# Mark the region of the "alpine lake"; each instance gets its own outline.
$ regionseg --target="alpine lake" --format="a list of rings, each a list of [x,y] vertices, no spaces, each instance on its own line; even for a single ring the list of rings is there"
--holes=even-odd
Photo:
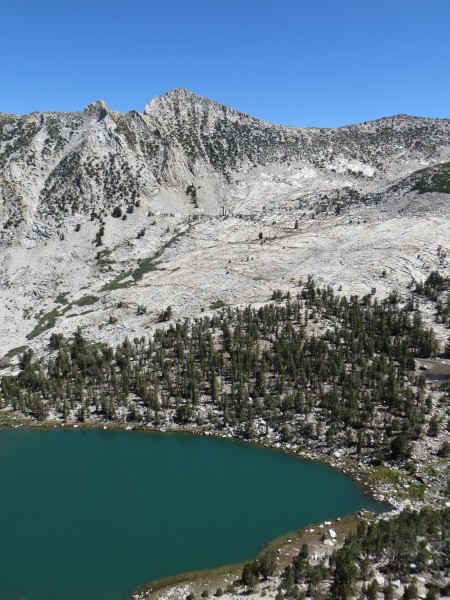
[[[364,494],[350,478],[324,465],[251,444],[211,437],[182,434],[92,430],[36,429],[0,429],[0,436],[0,600],[125,600],[139,584],[192,570],[207,569],[251,559],[272,539],[310,524],[351,514],[364,508],[379,513],[387,509]]]

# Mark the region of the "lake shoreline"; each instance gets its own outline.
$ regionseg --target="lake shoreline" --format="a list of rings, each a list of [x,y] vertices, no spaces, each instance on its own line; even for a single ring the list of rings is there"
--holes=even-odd
[[[392,509],[379,514],[360,512],[365,513],[364,518],[372,520],[381,515],[385,518],[393,516],[407,506],[416,508],[411,502],[401,503],[393,496],[386,497],[386,489],[381,485],[375,485],[362,465],[346,456],[336,456],[332,448],[310,449],[301,449],[299,446],[265,438],[255,439],[245,439],[231,434],[226,430],[221,431],[204,426],[156,427],[138,424],[97,422],[71,423],[40,422],[15,416],[10,418],[8,423],[0,422],[0,427],[51,430],[55,429],[78,430],[129,431],[155,433],[162,435],[168,433],[215,437],[235,442],[243,442],[284,453],[301,460],[319,463],[350,477],[358,488],[378,503],[389,504]],[[342,545],[347,534],[356,530],[357,524],[363,517],[358,513],[325,522],[327,527],[337,533],[336,538],[332,540],[328,538],[330,545],[324,545],[323,534],[324,524],[313,523],[269,541],[252,560],[256,559],[261,553],[270,548],[276,551],[280,561],[280,566],[287,564],[298,553],[299,545],[305,542],[319,554],[323,551],[327,553]],[[244,563],[185,573],[181,573],[138,586],[128,597],[134,600],[147,600],[166,597],[161,595],[172,589],[177,589],[181,586],[191,589],[203,586],[210,587],[212,582],[218,587],[226,587],[231,581],[239,578]]]
[[[287,566],[298,553],[303,543],[306,543],[312,556],[318,559],[343,545],[346,535],[356,532],[358,522],[372,520],[374,513],[367,511],[359,511],[359,513],[320,523],[311,523],[300,529],[277,537],[266,544],[250,561],[259,559],[268,549],[277,552],[277,571]],[[216,588],[221,588],[224,593],[223,598],[227,598],[226,591],[227,586],[240,579],[244,564],[249,561],[223,566],[217,568],[184,573],[150,582],[138,587],[130,597],[130,600],[164,600],[171,597],[173,593],[178,594],[173,597],[181,600],[180,593],[187,594],[192,592],[200,597],[202,590],[208,589],[210,597],[215,595]],[[321,538],[331,529],[336,533],[334,546],[324,545]],[[270,577],[268,581],[278,581],[278,577]]]
[[[303,543],[307,543],[310,550],[316,550],[315,554],[328,553],[342,546],[347,535],[356,531],[358,523],[362,520],[374,520],[381,516],[385,518],[393,517],[405,507],[393,497],[386,501],[383,495],[373,485],[370,479],[357,463],[349,459],[338,461],[334,456],[309,450],[296,451],[286,444],[264,440],[251,440],[235,437],[215,431],[205,430],[201,428],[185,430],[167,428],[163,432],[159,429],[152,430],[143,428],[143,430],[161,433],[183,433],[194,435],[211,435],[229,440],[248,443],[293,456],[298,459],[322,464],[350,477],[357,487],[367,495],[380,504],[384,502],[391,505],[391,509],[378,514],[364,510],[322,523],[311,523],[297,530],[292,531],[271,540],[250,560],[256,560],[268,549],[276,551],[280,562],[277,569],[290,563]],[[130,600],[162,600],[166,598],[165,593],[171,590],[180,592],[180,585],[183,589],[183,593],[199,593],[208,588],[210,596],[214,594],[211,585],[224,589],[232,581],[240,578],[243,566],[247,561],[236,564],[174,575],[139,586],[130,596]],[[334,545],[324,546],[322,538],[325,526],[336,532],[336,539],[330,540]]]
[[[5,428],[56,429],[63,428],[69,430],[76,429],[81,430],[134,431],[163,434],[168,433],[219,437],[223,439],[256,445],[268,449],[281,452],[303,460],[320,463],[351,477],[357,487],[377,502],[387,502],[393,506],[393,511],[398,509],[395,498],[388,499],[373,486],[370,479],[360,464],[347,456],[329,455],[333,448],[329,447],[318,449],[302,449],[298,444],[289,444],[276,440],[270,440],[266,438],[248,439],[230,434],[226,428],[222,431],[204,426],[182,426],[178,427],[168,426],[158,428],[153,426],[133,423],[134,424],[102,421],[97,422],[89,421],[80,423],[48,422],[42,422],[20,416],[21,417],[8,417],[8,424],[0,420],[0,429]],[[5,411],[0,410],[0,418],[5,415]]]

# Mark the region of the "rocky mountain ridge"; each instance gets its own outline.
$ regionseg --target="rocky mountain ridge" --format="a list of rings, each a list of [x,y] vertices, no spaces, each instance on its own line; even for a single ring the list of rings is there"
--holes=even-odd
[[[368,189],[418,168],[449,160],[450,121],[418,118],[401,115],[363,124],[331,129],[300,129],[269,124],[183,90],[174,90],[159,98],[153,98],[142,115],[134,111],[124,114],[111,111],[102,100],[89,105],[81,113],[34,113],[24,116],[2,115],[0,119],[0,182],[2,198],[2,237],[11,239],[18,232],[30,234],[37,225],[41,232],[45,221],[61,222],[66,216],[87,215],[98,209],[110,209],[114,204],[126,205],[166,187],[183,189],[204,179],[216,178],[216,186],[230,185],[241,172],[270,165],[298,167],[304,178],[320,176],[322,170],[327,175],[344,175]],[[341,182],[336,179],[335,186],[340,187]]]
[[[25,344],[44,343],[52,329],[73,330],[78,324],[110,340],[143,333],[154,326],[162,309],[172,305],[175,315],[197,314],[218,302],[228,304],[265,301],[273,288],[293,286],[298,279],[313,272],[319,279],[361,293],[376,286],[380,291],[393,285],[403,289],[413,280],[424,280],[431,268],[448,269],[448,164],[450,160],[450,121],[401,115],[335,129],[286,127],[267,123],[178,88],[150,101],[143,112],[116,113],[99,100],[77,113],[32,113],[28,115],[0,115],[0,285],[4,306],[2,313],[3,352]]]

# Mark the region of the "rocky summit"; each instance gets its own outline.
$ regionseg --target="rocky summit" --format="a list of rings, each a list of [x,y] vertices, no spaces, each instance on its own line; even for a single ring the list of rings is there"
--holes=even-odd
[[[400,115],[334,129],[289,127],[267,123],[179,88],[149,101],[143,113],[133,111],[123,114],[111,110],[100,100],[75,113],[32,113],[28,115],[0,114],[0,357],[29,345],[37,350],[47,344],[51,332],[72,333],[78,326],[92,339],[114,343],[150,333],[166,310],[175,318],[205,314],[218,307],[268,301],[274,289],[291,290],[311,273],[319,284],[330,284],[348,294],[372,292],[382,296],[393,289],[401,291],[425,280],[434,269],[449,277],[450,224],[450,119],[432,119]]]

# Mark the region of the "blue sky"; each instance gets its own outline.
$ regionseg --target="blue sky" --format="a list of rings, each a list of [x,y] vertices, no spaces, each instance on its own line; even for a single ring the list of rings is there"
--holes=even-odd
[[[36,110],[78,110],[101,97],[114,110],[143,109],[148,99],[176,87],[183,87],[268,121],[299,126],[337,126],[399,113],[437,117],[450,117],[450,0],[228,0],[220,2],[216,0],[136,0],[101,2],[97,0],[40,0],[6,1],[2,3],[0,39],[1,72],[0,87],[0,112],[26,113]]]

